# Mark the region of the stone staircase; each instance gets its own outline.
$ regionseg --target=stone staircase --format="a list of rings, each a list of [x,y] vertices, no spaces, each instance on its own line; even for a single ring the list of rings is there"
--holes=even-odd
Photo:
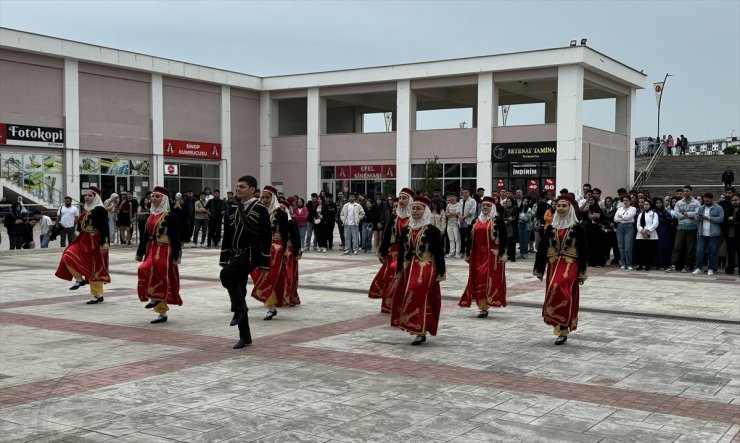
[[[661,156],[647,180],[638,189],[649,192],[651,196],[673,196],[676,189],[688,184],[693,187],[693,195],[699,195],[708,192],[712,192],[716,199],[724,190],[721,180],[722,173],[728,168],[734,172],[736,179],[733,185],[740,191],[740,155],[696,156]]]
[[[9,201],[14,202],[16,201],[18,196],[23,197],[25,203],[42,207],[44,211],[54,210],[61,205],[61,201],[57,202],[51,202],[44,199],[24,188],[20,186],[13,180],[2,177],[0,177],[0,195],[7,197]],[[53,191],[57,194],[57,200],[60,200],[60,192],[55,190]]]

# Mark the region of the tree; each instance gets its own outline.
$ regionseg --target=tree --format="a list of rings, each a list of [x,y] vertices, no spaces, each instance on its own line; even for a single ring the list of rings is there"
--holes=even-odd
[[[431,195],[436,188],[441,190],[442,186],[441,174],[442,176],[442,165],[438,160],[438,156],[436,155],[431,159],[426,159],[425,166],[424,176],[421,183],[421,187],[417,191],[429,196]]]

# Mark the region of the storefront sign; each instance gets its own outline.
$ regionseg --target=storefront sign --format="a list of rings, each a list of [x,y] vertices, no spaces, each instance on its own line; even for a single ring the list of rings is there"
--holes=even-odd
[[[349,165],[347,166],[335,166],[335,179],[339,180],[343,180],[386,179],[396,179],[396,165]]]
[[[539,164],[526,164],[513,163],[511,166],[511,177],[539,177]]]
[[[510,143],[492,144],[492,162],[498,162],[523,161],[556,161],[556,151],[557,141],[550,142],[536,142]]]
[[[4,144],[21,146],[44,147],[55,147],[60,148],[64,147],[65,130],[61,128],[54,128],[35,126],[30,126],[2,123],[0,123],[0,144]]]
[[[556,185],[555,178],[545,178],[544,181],[544,190],[550,194],[555,196],[556,190],[555,192]]]
[[[195,142],[164,139],[164,157],[180,157],[206,159],[221,159],[221,144],[217,143]]]
[[[529,179],[528,182],[528,191],[531,193],[538,193],[539,191],[539,184],[537,179]]]

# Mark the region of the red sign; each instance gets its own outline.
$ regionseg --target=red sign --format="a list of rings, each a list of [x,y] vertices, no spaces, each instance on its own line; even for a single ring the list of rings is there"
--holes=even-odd
[[[497,188],[500,190],[505,188],[504,180],[502,179],[497,179]]]
[[[545,178],[544,181],[544,190],[550,194],[555,196],[556,190],[555,192],[556,185],[555,178]]]
[[[537,179],[529,179],[528,182],[528,189],[530,192],[537,193],[539,189],[539,184]]]
[[[217,143],[197,142],[164,139],[164,151],[163,153],[165,157],[181,157],[207,159],[221,159],[221,144]]]
[[[396,179],[396,165],[351,165],[349,166],[335,166],[335,178],[338,180],[343,180],[384,179]]]
[[[2,145],[7,144],[6,137],[6,126],[4,123],[0,123],[0,145]]]

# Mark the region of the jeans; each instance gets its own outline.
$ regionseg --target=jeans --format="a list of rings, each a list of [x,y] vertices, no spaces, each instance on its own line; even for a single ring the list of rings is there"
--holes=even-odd
[[[207,237],[208,225],[209,219],[195,219],[195,223],[192,241],[194,245],[199,244],[197,240],[199,231],[202,229],[201,239],[200,244],[202,245],[205,241]]]
[[[75,226],[67,228],[66,227],[62,227],[60,233],[60,244],[61,248],[66,246],[65,238],[71,243],[76,237]]]
[[[523,256],[527,255],[528,253],[529,240],[530,232],[527,228],[527,223],[519,223],[518,226],[519,237],[520,251],[520,255]],[[508,254],[511,255],[512,253]]]
[[[619,223],[617,226],[617,240],[621,258],[622,260],[622,266],[629,267],[633,266],[633,243],[635,239],[635,228],[633,224],[623,223]]]
[[[50,234],[41,234],[40,237],[40,248],[48,248],[48,245],[50,241]]]
[[[461,253],[461,240],[460,231],[457,226],[447,226],[447,233],[449,240],[449,254],[455,256],[459,256]]]
[[[355,225],[350,225],[344,224],[344,237],[345,241],[344,243],[345,251],[357,251],[359,248],[359,227]]]
[[[313,235],[313,241],[314,249],[316,249],[317,237],[314,233],[315,229],[315,224],[309,222],[306,227],[304,246],[304,249],[309,250],[311,249],[311,241]]]
[[[373,234],[372,227],[372,223],[364,222],[362,224],[361,247],[359,248],[365,251],[372,251],[372,240]]]
[[[709,236],[699,235],[697,238],[697,243],[695,261],[696,269],[701,269],[703,265],[704,260],[703,260],[705,252],[708,254],[708,260],[707,269],[710,270],[717,271],[718,249],[720,236]]]
[[[301,249],[305,249],[305,239],[307,228],[307,226],[299,226],[298,228],[301,245]]]

